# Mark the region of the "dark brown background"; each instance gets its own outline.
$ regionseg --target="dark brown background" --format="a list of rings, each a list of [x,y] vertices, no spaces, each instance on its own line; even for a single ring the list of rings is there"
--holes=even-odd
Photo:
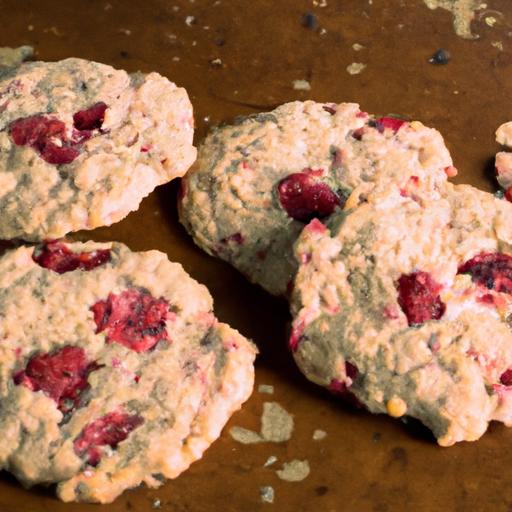
[[[294,99],[359,102],[364,110],[376,113],[399,113],[442,130],[459,171],[457,182],[468,182],[486,190],[494,190],[492,175],[495,128],[512,117],[509,99],[512,82],[512,3],[508,0],[488,0],[488,9],[498,12],[480,12],[471,28],[480,38],[468,41],[454,34],[451,14],[445,10],[429,11],[421,0],[329,0],[326,7],[315,6],[311,0],[148,0],[136,3],[111,0],[26,1],[0,0],[0,46],[33,44],[40,59],[53,60],[74,56],[97,60],[133,71],[158,71],[188,90],[195,108],[198,143],[210,126],[238,115],[264,110]],[[462,443],[446,450],[437,446],[426,432],[390,419],[350,410],[300,376],[285,348],[288,317],[286,304],[249,285],[232,269],[197,250],[177,221],[175,205],[176,183],[162,187],[145,200],[139,210],[115,226],[77,235],[82,239],[125,241],[134,250],[161,249],[207,286],[215,298],[217,315],[254,339],[262,352],[257,364],[257,382],[275,385],[274,397],[256,392],[230,423],[258,430],[263,400],[276,400],[295,416],[296,429],[289,443],[243,446],[232,440],[227,431],[187,473],[157,490],[142,488],[126,493],[110,506],[61,503],[47,490],[24,490],[8,474],[0,474],[0,512],[150,511],[155,498],[161,500],[161,510],[179,512],[226,511],[438,511],[512,511],[512,433],[502,426],[491,425],[489,432],[477,443]],[[274,471],[282,462],[308,458],[312,472],[301,484],[280,481]],[[453,57],[447,66],[433,66],[427,60],[440,46],[449,50]],[[274,504],[260,503],[259,486],[273,485],[276,495]],[[361,75],[349,76],[345,67],[354,61],[368,64]],[[302,15],[313,12],[319,24],[314,29],[302,27]],[[309,79],[311,92],[294,91],[292,81]],[[324,441],[312,441],[312,432],[319,427],[329,434]],[[262,466],[271,454],[280,461],[269,469]],[[486,15],[498,20],[494,28],[485,24]],[[366,46],[358,53],[351,48],[354,42]],[[493,41],[502,41],[504,52],[492,46]],[[185,23],[186,16],[196,17],[191,27]],[[217,57],[223,62],[219,67],[210,63]]]

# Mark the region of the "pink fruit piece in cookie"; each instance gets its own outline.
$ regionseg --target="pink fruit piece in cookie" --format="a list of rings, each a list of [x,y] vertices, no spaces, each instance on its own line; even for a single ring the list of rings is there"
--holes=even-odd
[[[66,346],[53,353],[39,354],[30,359],[25,369],[15,374],[13,378],[16,385],[23,385],[35,392],[41,391],[55,401],[58,405],[58,409],[63,413],[67,413],[77,407],[82,393],[88,388],[88,374],[100,367],[96,363],[87,361],[84,350],[80,347]]]
[[[110,293],[106,300],[98,302],[91,307],[97,328],[97,333],[105,331],[108,343],[115,342],[137,352],[145,352],[150,350],[160,341],[169,341],[166,326],[166,321],[169,315],[169,303],[163,298],[155,298],[146,290],[135,288],[130,288],[118,294]]]
[[[409,325],[416,325],[421,324],[429,320],[436,320],[441,318],[445,312],[446,306],[441,300],[439,294],[441,287],[438,283],[436,283],[428,273],[420,271],[406,275],[402,275],[399,279],[397,284],[398,296],[398,302],[407,317]]]
[[[500,377],[500,383],[506,386],[512,386],[512,368],[508,368]]]
[[[110,250],[108,249],[76,253],[71,251],[64,243],[57,241],[45,242],[43,246],[35,249],[32,257],[35,262],[42,267],[52,270],[60,274],[78,269],[88,271],[108,262],[111,257]]]
[[[512,294],[512,257],[502,253],[482,253],[469,260],[459,267],[458,273],[463,274],[467,273],[471,275],[473,281],[489,289],[493,289],[502,293]]]
[[[104,116],[107,106],[104,102],[98,102],[87,109],[76,112],[73,116],[74,127],[78,130],[82,131],[85,130],[92,130],[101,128],[104,120]]]
[[[43,115],[36,115],[25,118],[21,118],[12,122],[10,126],[10,134],[15,144],[19,146],[29,146],[36,150],[45,161],[52,164],[66,164],[70,163],[79,155],[79,151],[73,142],[67,139],[65,124],[60,120]]]
[[[407,121],[398,118],[390,117],[382,117],[375,120],[375,126],[381,133],[386,129],[390,129],[396,133],[403,125],[407,123]]]
[[[105,446],[115,449],[119,443],[127,438],[129,434],[144,422],[143,418],[137,415],[132,415],[119,411],[113,411],[93,421],[86,426],[75,440],[73,444],[75,453],[81,457],[85,456],[88,464],[95,466],[99,464],[102,454],[100,447]]]
[[[290,217],[301,222],[308,222],[314,218],[323,218],[333,213],[336,207],[341,206],[343,201],[328,185],[315,179],[315,173],[306,168],[303,172],[290,174],[279,182],[278,187],[279,200],[284,209]]]

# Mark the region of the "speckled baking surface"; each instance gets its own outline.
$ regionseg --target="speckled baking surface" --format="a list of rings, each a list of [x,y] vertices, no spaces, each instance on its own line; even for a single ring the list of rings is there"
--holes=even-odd
[[[377,113],[399,113],[438,128],[444,135],[460,174],[456,179],[490,191],[495,189],[493,181],[494,129],[512,118],[512,3],[508,0],[488,0],[485,8],[476,0],[152,0],[137,3],[111,0],[26,1],[0,0],[0,46],[34,45],[37,59],[53,60],[74,56],[96,60],[132,71],[157,71],[187,88],[195,108],[198,142],[210,126],[239,115],[265,110],[294,99],[359,102],[364,110]],[[422,428],[348,409],[300,375],[285,347],[288,318],[287,305],[250,285],[230,267],[209,257],[196,248],[177,221],[175,202],[177,183],[161,187],[142,203],[141,209],[114,226],[75,236],[80,239],[119,240],[135,250],[160,249],[182,264],[191,275],[208,286],[215,300],[217,316],[254,339],[260,349],[255,392],[242,411],[235,415],[221,437],[188,472],[157,490],[142,488],[127,492],[110,506],[60,503],[49,489],[24,490],[12,477],[0,473],[0,512],[82,511],[107,509],[112,512],[160,510],[174,512],[247,511],[416,511],[512,511],[512,430],[493,425],[480,441],[442,449]],[[263,402],[277,402],[295,417],[291,440],[281,443],[268,442],[246,445],[236,442],[227,431],[235,425],[259,431]],[[291,460],[308,460],[311,473],[301,482],[282,481],[275,471]],[[438,48],[448,49],[452,59],[445,65],[431,65],[428,60]],[[274,503],[263,502],[259,490],[266,485],[274,489]],[[310,90],[294,90],[294,80],[305,80],[308,85]],[[260,384],[273,385],[274,394],[257,392]],[[312,440],[315,429],[328,433],[323,439]],[[278,458],[271,466],[263,467],[271,455]],[[453,6],[459,15],[454,27]]]

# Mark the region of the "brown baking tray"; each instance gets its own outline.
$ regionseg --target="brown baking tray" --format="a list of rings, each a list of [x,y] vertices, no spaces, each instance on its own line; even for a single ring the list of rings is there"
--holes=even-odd
[[[470,25],[475,39],[465,39],[455,34],[452,14],[445,9],[429,10],[423,0],[149,0],[138,2],[108,0],[0,0],[0,46],[34,45],[38,59],[53,60],[74,56],[101,61],[131,71],[157,71],[187,88],[195,108],[198,143],[209,127],[239,115],[266,110],[286,101],[311,98],[320,101],[354,101],[372,113],[398,113],[439,129],[444,135],[460,173],[455,182],[469,183],[488,191],[496,190],[493,179],[494,131],[500,123],[512,119],[512,3],[508,0],[489,0]],[[403,511],[512,511],[512,431],[493,424],[480,441],[441,449],[423,428],[350,409],[301,377],[285,347],[288,318],[287,304],[248,284],[235,270],[199,251],[178,223],[175,202],[177,182],[159,188],[143,202],[141,208],[114,226],[76,235],[77,239],[119,240],[135,250],[160,249],[210,289],[215,300],[217,316],[253,339],[261,351],[257,364],[257,383],[274,385],[274,396],[255,392],[242,411],[235,415],[217,442],[186,473],[155,491],[142,487],[125,493],[111,505],[62,504],[46,489],[25,490],[8,474],[0,473],[0,512],[165,511],[175,512],[256,511],[394,512]],[[295,417],[295,430],[291,441],[244,446],[234,441],[226,431],[234,424],[258,430],[263,401],[277,401]],[[308,459],[312,473],[300,483],[280,481],[274,469],[290,459]],[[448,49],[452,58],[447,65],[430,65],[429,58],[439,48]],[[260,486],[273,486],[275,493],[274,503],[261,503]],[[356,61],[367,65],[362,73],[350,76],[345,67]],[[308,80],[311,91],[294,91],[293,80]],[[472,0],[453,0],[463,10],[479,3]],[[323,441],[311,440],[315,428],[328,432]],[[280,460],[272,467],[262,467],[271,454]],[[366,47],[356,52],[352,47],[355,42]],[[307,25],[302,16],[312,14]]]

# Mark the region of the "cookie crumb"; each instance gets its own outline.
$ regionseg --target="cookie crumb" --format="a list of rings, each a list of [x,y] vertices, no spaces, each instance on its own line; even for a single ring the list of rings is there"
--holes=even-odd
[[[260,493],[261,501],[265,503],[273,503],[274,501],[274,491],[273,487],[269,486],[264,486],[260,487]]]
[[[274,392],[274,386],[271,385],[261,384],[258,387],[258,392],[260,393],[269,394],[273,394]]]
[[[279,478],[286,481],[293,482],[298,482],[304,480],[308,476],[310,472],[310,468],[308,460],[303,460],[303,461],[295,459],[288,463],[284,463],[281,470],[277,470],[276,472]]]
[[[293,83],[293,89],[295,90],[310,91],[311,87],[310,83],[306,80],[294,80]]]
[[[261,437],[267,441],[278,442],[276,443],[287,441],[291,438],[294,426],[293,416],[284,409],[281,405],[276,402],[265,402],[263,406],[264,408],[261,420]]]
[[[354,43],[352,46],[352,49],[355,51],[360,51],[366,47],[358,43]]]
[[[210,63],[212,67],[222,67],[222,60],[220,58],[216,58],[212,60],[211,59]]]
[[[314,432],[312,437],[314,441],[323,440],[327,435],[327,433],[325,431],[318,429],[317,428]]]
[[[504,49],[503,43],[500,41],[495,41],[491,42],[491,45],[501,51],[505,50]]]
[[[195,17],[193,16],[188,16],[185,18],[185,22],[187,26],[192,26],[195,22]]]
[[[490,27],[495,27],[493,26],[497,23],[497,19],[493,16],[489,16],[485,18],[485,23]]]
[[[236,441],[243,444],[253,444],[258,443],[264,441],[259,434],[251,430],[242,427],[234,426],[229,431],[232,438]]]
[[[161,503],[160,499],[155,499],[152,504],[152,508],[157,509],[161,508]]]
[[[275,463],[278,459],[276,456],[272,455],[273,456],[270,456],[264,464],[263,467],[268,467]]]
[[[346,69],[349,74],[351,75],[355,75],[359,74],[364,71],[365,67],[366,69],[366,64],[362,63],[354,62],[352,64],[348,65]]]

